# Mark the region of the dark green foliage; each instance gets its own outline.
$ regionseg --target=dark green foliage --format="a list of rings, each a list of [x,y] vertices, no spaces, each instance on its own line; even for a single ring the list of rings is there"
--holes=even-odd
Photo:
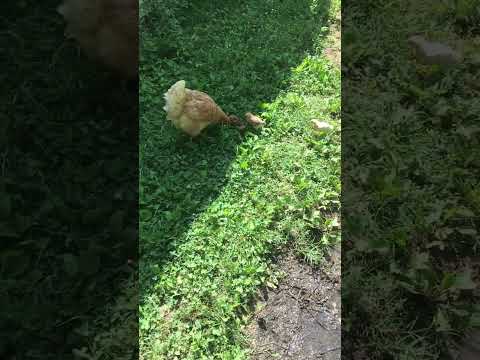
[[[122,290],[119,285],[125,281],[135,282],[133,270],[126,264],[129,258],[136,259],[137,249],[137,109],[137,96],[124,91],[120,82],[113,80],[96,65],[87,60],[74,44],[65,40],[63,19],[54,11],[59,1],[21,1],[2,4],[1,32],[2,64],[1,82],[3,86],[0,107],[1,166],[0,187],[0,235],[2,246],[0,257],[0,307],[1,311],[0,334],[1,341],[0,358],[7,359],[10,343],[19,359],[76,359],[73,352],[96,342],[94,337],[107,329],[109,319],[97,320],[106,313],[110,303],[115,303]],[[116,359],[135,349],[124,342],[124,348],[109,355]],[[129,307],[129,315],[135,317],[136,308]]]
[[[338,224],[331,218],[339,209],[340,177],[339,71],[320,55],[322,27],[328,25],[336,8],[329,9],[330,2],[296,1],[249,1],[191,1],[188,9],[175,13],[181,29],[167,31],[168,45],[177,49],[174,57],[161,56],[165,41],[159,41],[159,34],[147,27],[142,40],[140,131],[140,178],[141,280],[140,335],[142,359],[245,359],[248,351],[242,331],[251,309],[249,305],[259,286],[277,281],[271,265],[272,258],[286,245],[311,263],[321,264],[326,246],[339,240]],[[247,111],[262,115],[268,125],[263,129],[249,128],[242,133],[234,127],[212,126],[193,141],[176,130],[165,118],[163,93],[180,78],[186,80],[187,87],[208,92],[226,112],[243,116]],[[314,134],[309,120],[314,117],[333,121],[336,130],[325,136]],[[313,50],[316,41],[319,52]],[[151,22],[156,19],[152,11]]]
[[[350,3],[344,13],[344,50],[345,67],[342,80],[343,100],[343,121],[344,196],[342,200],[344,225],[343,288],[344,354],[349,357],[350,351],[364,351],[372,359],[436,359],[445,355],[451,341],[470,327],[478,325],[478,291],[473,289],[473,281],[478,278],[478,268],[467,259],[478,258],[479,202],[478,192],[479,162],[477,122],[480,104],[472,79],[477,71],[474,59],[468,54],[463,64],[447,69],[415,63],[406,41],[413,33],[424,32],[430,38],[457,45],[464,34],[456,33],[455,20],[435,13],[440,6],[439,2],[409,3],[406,12],[404,0],[378,4],[374,12],[367,5]]]

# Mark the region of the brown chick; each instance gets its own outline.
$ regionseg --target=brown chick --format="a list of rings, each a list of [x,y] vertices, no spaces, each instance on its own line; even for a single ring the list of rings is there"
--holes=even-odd
[[[232,115],[228,116],[222,110],[209,95],[199,91],[186,88],[184,80],[180,80],[173,85],[164,96],[167,104],[163,108],[167,113],[167,119],[171,121],[175,127],[183,131],[192,137],[198,136],[204,128],[212,124],[218,123],[238,125],[240,121],[237,117]]]
[[[265,125],[265,121],[259,117],[252,114],[253,113],[248,112],[245,114],[245,118],[248,123],[255,127],[261,127]]]
[[[67,24],[65,31],[65,35],[76,40],[89,57],[115,70],[128,79],[134,79],[138,77],[138,46],[139,42],[138,21],[139,9],[138,0],[66,0],[56,9],[64,18]]]

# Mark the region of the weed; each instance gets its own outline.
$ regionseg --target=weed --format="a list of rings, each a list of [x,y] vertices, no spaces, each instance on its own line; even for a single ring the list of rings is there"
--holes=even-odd
[[[456,16],[444,14],[431,18],[432,1],[418,4],[394,1],[387,4],[350,4],[344,20],[344,69],[343,136],[345,140],[342,144],[344,196],[342,200],[344,239],[343,276],[342,300],[344,316],[345,355],[354,347],[368,353],[372,359],[436,359],[447,352],[450,340],[474,325],[477,311],[474,305],[476,301],[472,280],[478,276],[478,267],[470,265],[468,258],[478,256],[478,212],[472,191],[478,184],[478,149],[472,145],[479,140],[473,135],[476,116],[471,112],[479,109],[478,92],[465,82],[477,71],[470,57],[462,65],[448,69],[418,65],[413,59],[408,47],[407,37],[420,31],[437,40],[458,44],[462,35],[456,32]]]
[[[272,256],[293,239],[288,235],[297,230],[297,240],[293,241],[299,255],[316,264],[321,262],[325,248],[339,239],[338,228],[326,226],[333,212],[339,212],[340,174],[340,75],[339,70],[313,49],[319,27],[332,17],[324,2],[272,1],[208,2],[193,6],[188,21],[180,22],[182,31],[169,34],[178,51],[175,58],[160,58],[149,55],[155,53],[155,32],[145,34],[141,74],[141,143],[140,148],[141,254],[141,359],[243,359],[247,357],[241,329],[248,319],[249,305],[258,288],[274,278],[271,264]],[[268,123],[263,129],[250,129],[243,135],[233,128],[212,127],[193,142],[188,141],[165,120],[162,95],[172,83],[184,78],[190,87],[208,92],[227,112],[241,115],[248,111],[260,114]],[[311,118],[330,120],[334,125],[334,131],[324,137],[314,133],[310,123]]]

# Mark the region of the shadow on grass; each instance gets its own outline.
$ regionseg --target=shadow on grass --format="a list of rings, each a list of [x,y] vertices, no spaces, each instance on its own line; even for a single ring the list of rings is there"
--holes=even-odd
[[[140,124],[140,268],[141,300],[152,293],[156,277],[162,274],[165,265],[175,258],[176,249],[187,240],[194,221],[218,197],[227,181],[236,181],[229,178],[229,168],[246,136],[235,129],[220,126],[208,128],[197,140],[190,141],[171,126],[165,118],[163,94],[176,80],[185,79],[188,87],[208,92],[226,112],[242,116],[246,111],[259,112],[261,103],[273,100],[287,87],[291,68],[299,64],[313,45],[314,36],[326,21],[330,3],[326,1],[314,8],[311,0],[289,1],[274,0],[266,2],[248,0],[239,2],[192,2],[186,13],[178,14],[183,21],[180,32],[168,35],[171,40],[170,46],[176,47],[177,56],[169,59],[161,58],[165,41],[161,46],[156,37],[161,36],[150,29],[142,31],[141,57]],[[149,24],[156,22],[151,12]]]
[[[64,23],[55,10],[61,0],[36,1],[26,0],[19,2],[3,2],[2,9],[0,41],[2,50],[2,74],[1,123],[0,236],[2,243],[0,281],[0,358],[45,359],[73,359],[72,349],[89,345],[99,329],[97,319],[117,297],[121,281],[127,279],[133,270],[127,266],[127,259],[137,257],[138,161],[138,94],[128,93],[98,67],[85,59],[73,44],[63,39]]]

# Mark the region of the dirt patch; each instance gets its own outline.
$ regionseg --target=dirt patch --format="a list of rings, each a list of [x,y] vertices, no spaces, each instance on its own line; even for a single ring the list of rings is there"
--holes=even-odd
[[[291,360],[335,360],[340,359],[341,345],[341,302],[340,295],[341,257],[340,246],[332,249],[324,267],[316,270],[289,254],[279,261],[279,267],[287,275],[275,290],[265,289],[262,294],[263,299],[258,305],[258,310],[246,331],[251,341],[250,346],[252,350],[251,359],[256,360],[286,359]]]
[[[327,42],[328,46],[323,51],[325,57],[327,57],[333,63],[339,67],[341,66],[341,18],[339,15],[335,20],[335,22],[330,26],[330,31]]]
[[[458,348],[453,343],[450,351],[451,359],[456,360],[475,360],[480,359],[480,331],[477,330],[472,332],[467,335]]]

